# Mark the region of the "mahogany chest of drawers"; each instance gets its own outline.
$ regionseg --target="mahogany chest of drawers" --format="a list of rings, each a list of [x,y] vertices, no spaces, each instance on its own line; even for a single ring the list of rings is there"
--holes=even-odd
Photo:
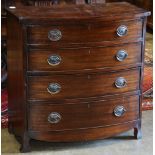
[[[151,13],[127,3],[123,2],[121,3],[114,3],[87,5],[74,5],[43,7],[22,6],[14,8],[7,8],[8,24],[7,22],[8,36],[7,42],[8,48],[8,53],[7,57],[8,63],[8,82],[9,104],[9,132],[17,136],[21,137],[21,151],[26,152],[30,151],[29,139],[33,139],[54,142],[84,141],[104,138],[109,137],[134,128],[134,134],[135,138],[141,138],[141,110],[142,94],[143,65],[146,22],[146,18]]]

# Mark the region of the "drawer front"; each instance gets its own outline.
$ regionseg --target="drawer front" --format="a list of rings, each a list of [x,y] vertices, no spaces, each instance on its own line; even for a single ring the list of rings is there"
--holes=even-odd
[[[71,44],[69,45],[80,43],[100,42],[107,41],[118,41],[123,39],[126,40],[132,40],[142,37],[142,20],[138,20],[134,21],[124,21],[111,23],[107,23],[81,24],[78,23],[74,25],[58,25],[52,26],[54,25],[46,26],[38,26],[28,27],[28,44],[50,44],[54,46],[55,45],[61,45],[61,43],[65,43],[67,45]],[[120,34],[127,34],[124,36],[120,36]]]
[[[29,51],[28,56],[28,70],[31,71],[66,71],[90,69],[95,69],[97,68],[102,69],[110,67],[114,67],[114,68],[122,66],[126,67],[131,65],[136,66],[136,64],[140,63],[141,61],[141,43],[134,43],[132,44],[128,44],[117,46],[101,48],[72,49],[48,50],[33,50]]]
[[[64,130],[71,129],[87,128],[92,127],[99,127],[107,125],[111,125],[119,123],[123,123],[129,121],[137,120],[139,116],[139,97],[137,96],[130,96],[126,98],[117,98],[105,101],[99,101],[87,103],[69,104],[48,104],[40,103],[30,104],[29,125],[29,130],[44,131]]]
[[[64,75],[42,76],[29,76],[28,79],[28,96],[29,100],[49,100],[58,99],[56,100],[62,99],[83,98],[107,95],[117,93],[123,93],[129,91],[133,91],[139,89],[139,69],[134,69],[136,70],[131,70],[114,73],[109,73],[105,74],[101,73],[96,74],[68,75]]]

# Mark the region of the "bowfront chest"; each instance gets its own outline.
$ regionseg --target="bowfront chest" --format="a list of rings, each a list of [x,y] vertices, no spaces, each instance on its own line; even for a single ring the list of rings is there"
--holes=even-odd
[[[31,139],[54,142],[85,141],[106,138],[126,131],[134,128],[134,134],[135,138],[141,138],[141,115],[142,89],[144,49],[146,24],[146,18],[151,13],[127,3],[122,3],[112,3],[88,5],[74,5],[43,7],[22,6],[14,8],[8,8],[7,13],[8,19],[7,28],[8,40],[7,38],[8,52],[7,58],[8,64],[8,82],[9,104],[9,132],[21,138],[21,151],[26,152],[30,151],[30,147],[29,143]]]

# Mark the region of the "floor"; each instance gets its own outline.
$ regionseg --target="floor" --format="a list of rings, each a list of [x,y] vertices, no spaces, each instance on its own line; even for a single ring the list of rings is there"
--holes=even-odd
[[[29,155],[60,155],[132,155],[153,155],[153,114],[152,110],[150,111],[144,111],[143,114],[142,129],[143,135],[142,139],[138,140],[133,139],[133,132],[132,130],[115,137],[103,140],[91,141],[91,142],[69,143],[48,143],[42,142],[32,141],[31,145],[32,149],[32,153],[26,153]],[[20,145],[18,143],[15,139],[13,135],[10,135],[7,131],[7,129],[2,129],[2,155],[10,154],[11,155],[19,154],[19,149]]]

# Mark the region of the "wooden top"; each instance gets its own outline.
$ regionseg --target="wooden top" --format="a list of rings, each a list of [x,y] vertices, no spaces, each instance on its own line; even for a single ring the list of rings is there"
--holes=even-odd
[[[47,7],[40,7],[17,5],[15,9],[6,8],[8,9],[6,10],[18,18],[22,22],[39,23],[47,21],[49,22],[52,21],[80,21],[90,21],[90,22],[94,20],[109,21],[130,19],[139,18],[145,16],[149,16],[150,12],[143,9],[137,7],[126,2],[116,2],[116,3],[96,4],[90,5],[84,4],[86,5],[55,5]]]

